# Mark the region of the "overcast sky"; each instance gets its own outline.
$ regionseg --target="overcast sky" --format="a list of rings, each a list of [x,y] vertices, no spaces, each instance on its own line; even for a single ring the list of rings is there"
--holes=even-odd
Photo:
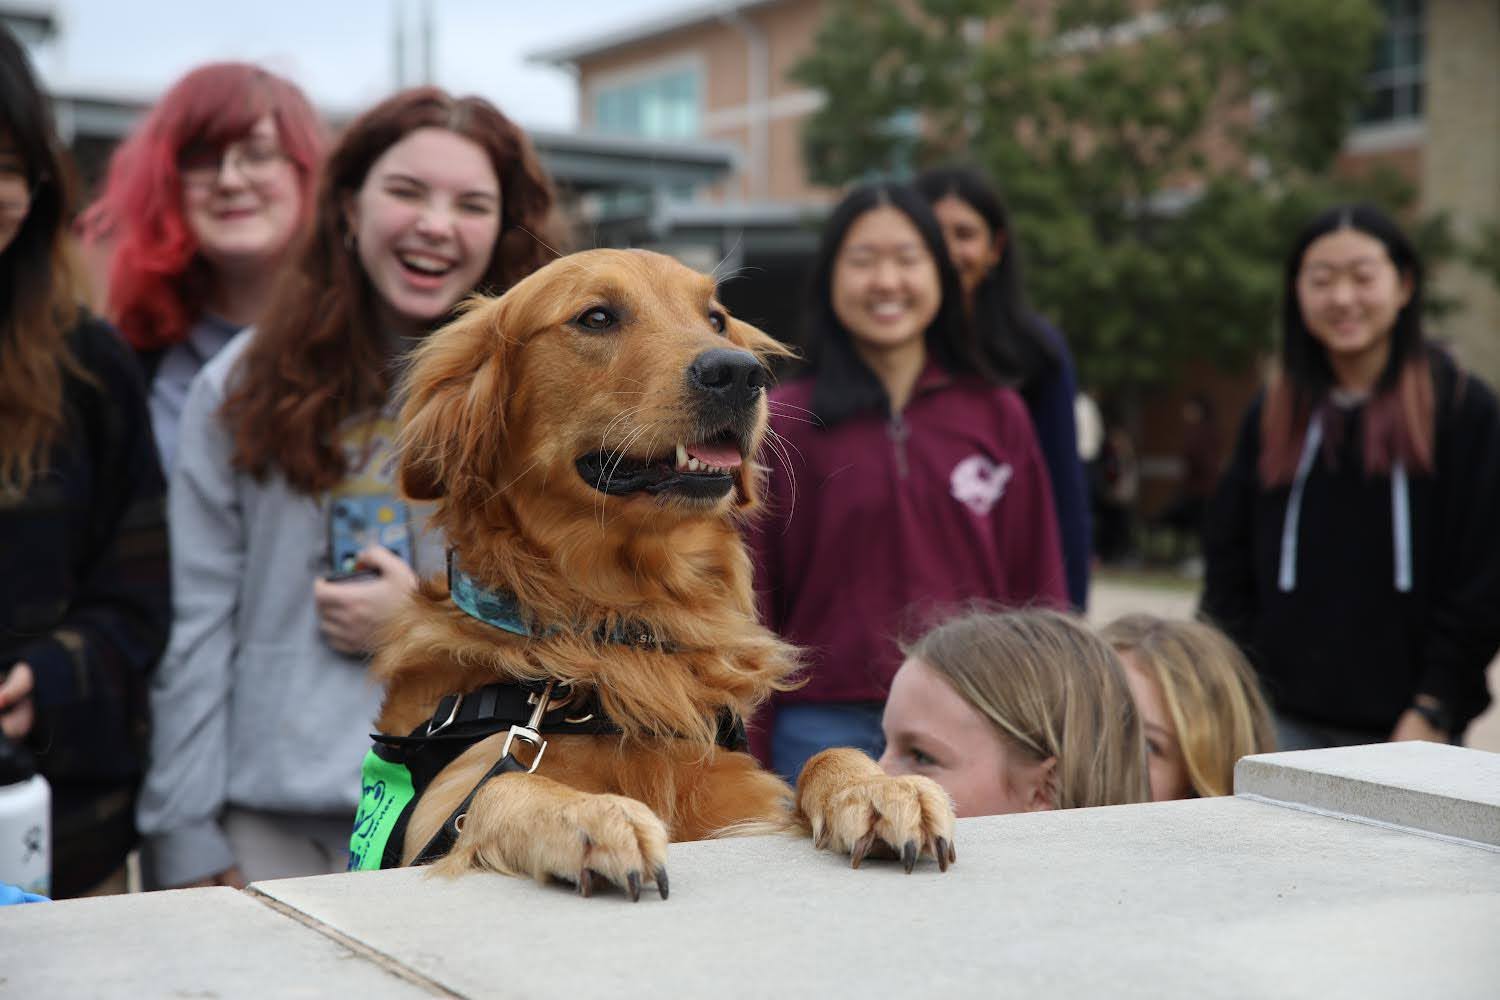
[[[191,67],[210,60],[236,59],[256,61],[295,80],[320,105],[339,111],[357,111],[391,91],[394,81],[394,25],[400,8],[415,25],[420,0],[57,0],[60,36],[37,53],[40,72],[52,87],[118,92],[143,98],[157,94]],[[490,99],[524,126],[568,129],[576,123],[576,94],[572,78],[562,70],[525,63],[526,53],[595,36],[677,10],[704,6],[703,0],[431,0],[435,24],[435,82],[459,92],[477,92]]]

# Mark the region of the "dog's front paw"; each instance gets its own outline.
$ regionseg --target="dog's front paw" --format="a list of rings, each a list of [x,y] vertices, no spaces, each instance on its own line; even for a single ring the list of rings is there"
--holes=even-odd
[[[589,897],[601,883],[614,883],[637,902],[643,885],[654,885],[664,900],[669,891],[666,863],[668,832],[661,820],[643,803],[625,796],[580,792],[536,775],[506,775],[486,783],[474,800],[453,850],[436,867],[440,874],[454,874],[474,868],[529,875],[541,882],[551,878],[574,883],[582,896]]]
[[[888,777],[866,755],[851,749],[831,749],[812,757],[805,766],[798,784],[797,807],[811,827],[815,846],[850,854],[855,869],[871,854],[899,857],[910,874],[920,856],[933,856],[942,872],[957,859],[954,844],[955,814],[949,797],[937,783],[923,776]]]
[[[645,804],[627,797],[605,794],[584,795],[572,810],[565,810],[564,822],[569,825],[560,855],[549,868],[547,874],[575,882],[581,896],[591,897],[596,880],[602,879],[623,888],[633,901],[638,901],[642,884],[654,885],[664,900],[669,894],[666,858],[669,835],[663,823]]]

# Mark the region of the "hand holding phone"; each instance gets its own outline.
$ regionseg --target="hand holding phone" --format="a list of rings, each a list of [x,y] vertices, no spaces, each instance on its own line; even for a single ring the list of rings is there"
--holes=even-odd
[[[410,566],[396,554],[381,546],[373,545],[357,553],[355,565],[373,573],[373,577],[356,581],[346,578],[341,582],[329,579],[314,580],[314,596],[319,618],[320,630],[331,648],[354,656],[372,652],[376,638],[382,628],[416,588],[418,581]]]

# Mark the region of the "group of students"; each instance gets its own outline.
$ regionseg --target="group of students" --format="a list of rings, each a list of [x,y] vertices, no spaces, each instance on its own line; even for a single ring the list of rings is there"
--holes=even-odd
[[[810,755],[831,745],[854,745],[880,757],[885,693],[899,690],[899,637],[945,607],[977,598],[1009,606],[1081,604],[1087,534],[1070,405],[1074,380],[1063,339],[1026,309],[1010,234],[981,180],[962,170],[921,174],[913,185],[871,184],[854,189],[831,211],[814,269],[808,312],[810,373],[772,391],[769,511],[751,534],[764,619],[806,650],[810,666],[804,687],[778,695],[763,716],[761,756],[790,781]],[[1232,460],[1208,501],[1201,617],[1224,630],[1253,665],[1274,708],[1276,745],[1291,750],[1411,738],[1455,743],[1489,703],[1485,672],[1500,646],[1500,409],[1490,389],[1423,334],[1423,266],[1410,241],[1384,213],[1368,205],[1343,205],[1315,217],[1295,239],[1284,270],[1280,356],[1268,384],[1246,414]],[[1244,728],[1213,717],[1225,741]]]
[[[125,856],[141,841],[142,877],[148,888],[225,883],[344,868],[361,759],[381,692],[365,670],[374,635],[421,577],[443,568],[443,542],[394,494],[392,439],[402,354],[474,291],[498,293],[545,262],[554,191],[525,134],[488,102],[422,87],[395,94],[345,126],[332,146],[312,106],[294,84],[251,64],[213,64],[191,72],[169,90],[113,155],[101,197],[74,220],[67,160],[23,48],[0,31],[0,304],[0,554],[0,727],[33,749],[53,790],[53,892],[61,897],[123,890]],[[337,567],[330,563],[331,511],[394,512],[388,523],[350,519],[362,548]]]
[[[147,887],[222,884],[343,869],[362,758],[380,694],[364,668],[378,629],[421,578],[443,568],[443,543],[392,485],[393,407],[404,353],[474,291],[499,293],[546,261],[554,192],[525,135],[488,102],[424,87],[395,94],[345,126],[331,148],[309,103],[292,83],[248,64],[207,65],[173,86],[114,155],[102,196],[73,223],[66,160],[23,50],[0,32],[0,607],[0,730],[35,749],[55,793],[55,893],[117,891],[139,829]],[[1026,306],[1006,211],[981,175],[953,169],[852,189],[830,214],[810,277],[804,374],[773,390],[765,512],[747,531],[765,623],[807,651],[806,684],[769,704],[751,728],[761,758],[789,779],[824,746],[859,745],[894,771],[970,767],[978,784],[942,780],[965,813],[1108,803],[1227,792],[1234,758],[1271,745],[1254,678],[1209,626],[1126,619],[1097,636],[1062,611],[1086,601],[1090,547],[1086,492],[1073,423],[1076,380],[1064,338]],[[1299,245],[1288,268],[1287,347],[1262,409],[1253,412],[1216,505],[1205,607],[1249,656],[1270,694],[1280,732],[1320,726],[1320,738],[1457,735],[1485,703],[1482,668],[1496,646],[1497,545],[1484,503],[1500,502],[1500,444],[1492,396],[1420,337],[1420,268],[1372,210],[1358,208]],[[1324,239],[1371,238],[1405,299],[1373,337],[1390,349],[1349,384],[1341,361],[1348,317],[1303,323],[1302,284],[1366,318],[1336,286],[1369,263],[1333,255],[1331,279],[1306,274]],[[333,526],[343,511],[381,512],[379,543],[339,555]],[[942,611],[976,600],[1029,610],[969,613],[925,630]],[[89,283],[73,260],[76,228],[94,277],[91,314]],[[1340,504],[1381,505],[1387,510],[1342,519]]]

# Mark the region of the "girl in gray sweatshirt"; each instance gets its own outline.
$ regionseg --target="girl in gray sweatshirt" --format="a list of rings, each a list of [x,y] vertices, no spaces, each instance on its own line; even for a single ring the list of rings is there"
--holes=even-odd
[[[150,767],[138,810],[146,881],[155,887],[225,884],[342,870],[360,785],[359,771],[381,692],[365,670],[381,627],[422,578],[443,568],[443,541],[425,529],[422,512],[395,495],[395,400],[403,348],[445,320],[458,300],[476,290],[502,290],[543,262],[544,248],[528,235],[545,229],[552,193],[524,135],[488,102],[423,88],[397,94],[352,123],[329,158],[307,240],[258,327],[237,336],[194,378],[183,411],[167,509],[173,548],[174,619],[169,647],[152,684],[153,734]]]

